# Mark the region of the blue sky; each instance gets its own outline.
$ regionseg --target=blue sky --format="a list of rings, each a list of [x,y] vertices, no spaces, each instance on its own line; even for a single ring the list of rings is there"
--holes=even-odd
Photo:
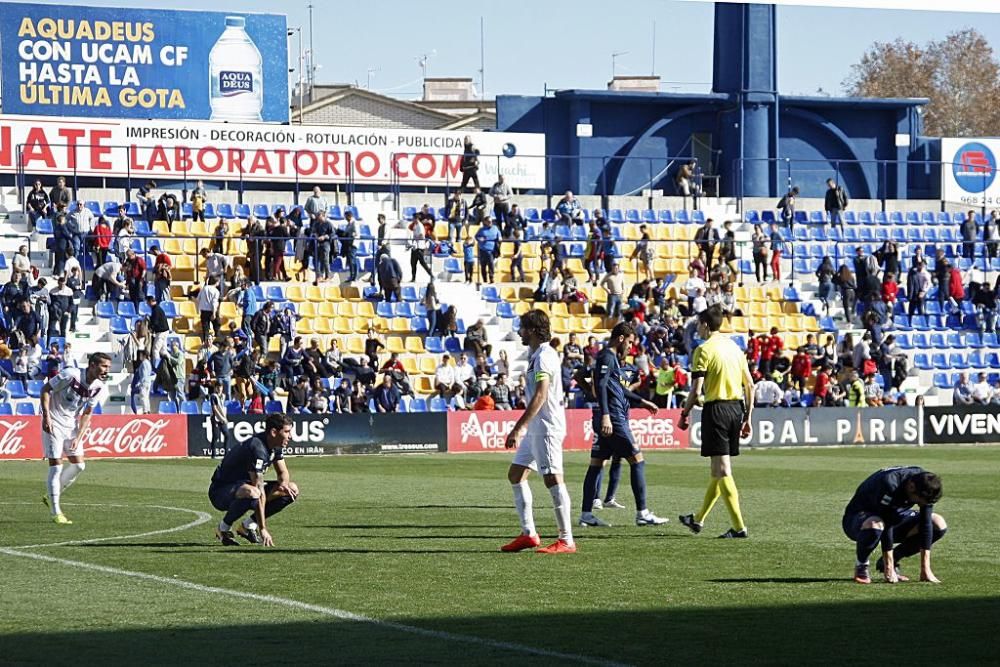
[[[713,9],[711,3],[668,0],[630,0],[613,4],[591,0],[508,1],[477,6],[467,2],[417,2],[398,0],[368,0],[364,2],[314,2],[313,27],[317,83],[355,83],[365,86],[372,68],[371,89],[406,98],[419,97],[421,71],[417,60],[427,53],[429,76],[471,76],[479,83],[480,53],[480,16],[485,17],[486,94],[542,94],[545,88],[604,88],[611,76],[613,52],[627,52],[617,58],[618,74],[660,74],[665,90],[708,91],[711,80]],[[779,86],[785,94],[813,94],[819,89],[838,95],[851,66],[871,43],[903,37],[921,43],[969,26],[979,29],[991,43],[1000,45],[1000,14],[852,9],[778,6]],[[69,5],[121,6],[286,13],[290,27],[308,26],[308,0],[216,0],[208,5],[202,0],[95,0],[59,3]],[[652,24],[656,26],[655,64],[652,51]]]

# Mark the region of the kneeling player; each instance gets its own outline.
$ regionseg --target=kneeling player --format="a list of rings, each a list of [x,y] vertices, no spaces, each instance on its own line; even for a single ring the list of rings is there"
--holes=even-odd
[[[226,512],[216,531],[217,537],[224,546],[238,545],[232,528],[250,509],[254,513],[237,526],[235,532],[251,543],[273,546],[273,540],[266,526],[266,520],[295,501],[299,493],[297,485],[290,481],[290,475],[283,458],[283,449],[290,441],[292,422],[285,414],[270,414],[265,421],[265,432],[231,448],[214,472],[209,490],[209,498],[216,509]],[[277,481],[265,482],[264,475],[272,463],[277,474]]]
[[[933,505],[943,496],[940,477],[918,466],[885,468],[874,473],[859,486],[846,508],[842,523],[845,534],[856,542],[857,556],[854,579],[858,583],[867,584],[871,582],[868,557],[881,542],[883,555],[876,564],[877,569],[884,572],[885,580],[889,583],[909,580],[900,572],[898,564],[904,558],[920,552],[920,581],[940,583],[931,571],[931,545],[945,535],[947,528],[944,518],[933,512]]]

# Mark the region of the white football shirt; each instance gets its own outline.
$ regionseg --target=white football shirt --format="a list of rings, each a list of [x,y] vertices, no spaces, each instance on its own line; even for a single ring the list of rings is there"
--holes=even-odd
[[[64,369],[48,381],[51,390],[49,404],[49,417],[53,432],[68,434],[73,433],[77,426],[77,417],[88,407],[94,409],[108,398],[109,392],[103,380],[97,379],[88,385],[84,384],[86,370],[70,367]]]
[[[537,435],[562,436],[566,433],[565,411],[562,404],[563,396],[561,361],[558,353],[547,343],[543,343],[530,357],[527,371],[526,388],[526,400],[530,401],[535,394],[537,382],[547,378],[549,382],[547,395],[540,411],[527,427],[528,434]]]

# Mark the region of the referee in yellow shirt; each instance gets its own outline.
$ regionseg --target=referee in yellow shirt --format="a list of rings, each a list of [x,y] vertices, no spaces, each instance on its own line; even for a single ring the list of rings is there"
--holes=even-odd
[[[683,407],[679,427],[686,430],[690,414],[703,390],[705,399],[701,417],[701,456],[711,458],[711,479],[699,513],[680,516],[680,522],[696,534],[701,532],[705,520],[715,503],[721,495],[729,511],[733,526],[719,538],[747,538],[748,534],[740,509],[739,494],[732,476],[731,457],[739,455],[740,438],[749,436],[752,431],[751,418],[753,406],[753,382],[745,355],[729,337],[719,333],[724,316],[720,306],[714,305],[698,315],[698,336],[706,341],[694,350],[692,361],[692,388]]]

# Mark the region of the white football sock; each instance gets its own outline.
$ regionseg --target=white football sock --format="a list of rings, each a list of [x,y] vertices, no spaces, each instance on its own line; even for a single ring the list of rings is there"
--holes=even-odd
[[[49,465],[48,472],[47,485],[51,511],[52,515],[56,515],[61,514],[60,500],[61,488],[60,478],[63,466],[60,464],[53,466]]]
[[[523,535],[536,535],[536,530],[533,517],[533,496],[529,485],[527,481],[522,481],[516,484],[512,484],[515,506],[517,510],[520,520]]]
[[[64,466],[60,475],[60,481],[62,490],[64,490],[74,483],[77,478],[85,469],[85,462],[73,463],[71,462]]]
[[[231,526],[223,521],[220,521],[218,528],[219,528],[220,532],[227,532],[231,530]]]
[[[571,502],[566,485],[562,483],[549,488],[553,501],[559,534],[559,538],[569,545],[574,545],[571,527],[570,513],[571,509]]]

